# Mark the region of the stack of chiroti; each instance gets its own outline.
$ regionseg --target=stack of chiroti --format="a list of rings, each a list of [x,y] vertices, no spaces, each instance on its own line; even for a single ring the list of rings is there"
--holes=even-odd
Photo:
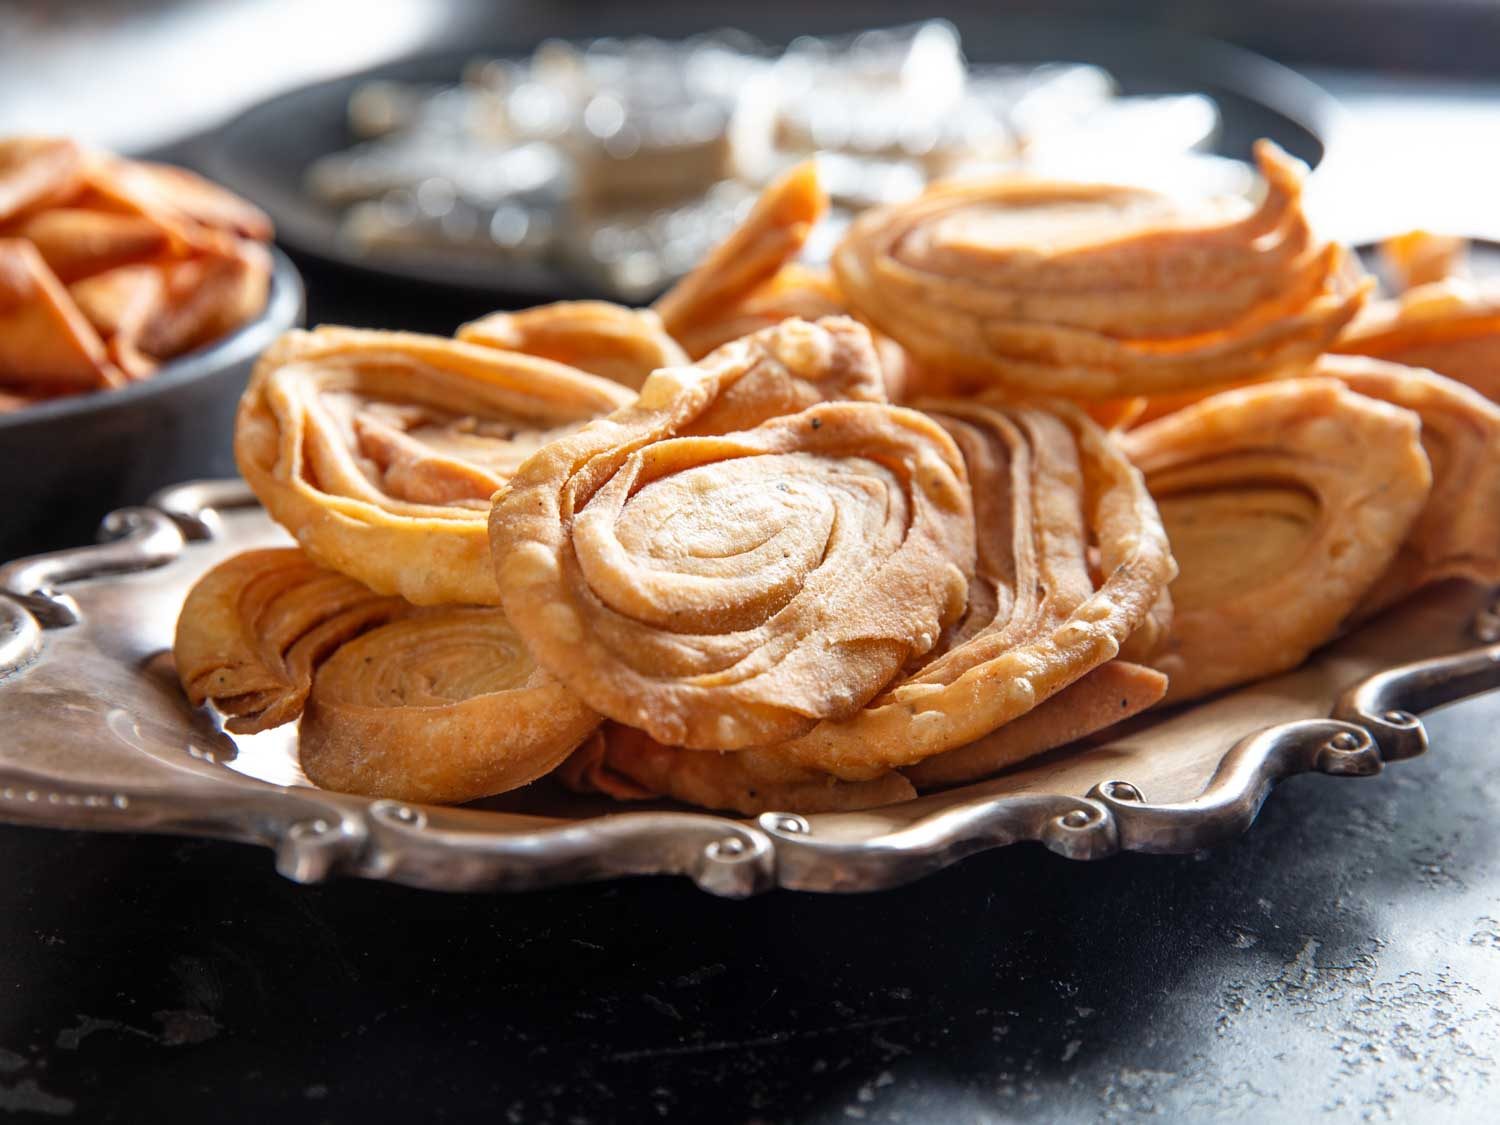
[[[177,667],[190,699],[215,704],[231,731],[252,732],[301,718],[301,764],[318,785],[432,803],[472,800],[551,774],[574,789],[742,811],[875,807],[983,775],[1095,733],[1161,702],[1180,702],[1287,669],[1343,630],[1438,578],[1500,581],[1500,409],[1459,382],[1373,359],[1324,355],[1357,318],[1371,288],[1342,249],[1314,237],[1300,209],[1301,168],[1263,144],[1263,203],[1185,204],[1134,189],[1012,180],[941,189],[860,218],[823,271],[794,261],[825,205],[811,164],[773,182],[739,231],[649,311],[584,301],[496,315],[461,328],[455,340],[334,328],[289,335],[263,357],[242,402],[235,449],[247,481],[300,547],[243,554],[213,569],[190,594],[178,624]]]

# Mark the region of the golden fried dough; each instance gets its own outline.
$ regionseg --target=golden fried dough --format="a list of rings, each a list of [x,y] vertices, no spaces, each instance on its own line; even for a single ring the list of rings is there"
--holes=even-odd
[[[193,586],[179,618],[174,654],[183,688],[194,705],[210,702],[227,717],[226,728],[242,734],[265,730],[301,718],[300,757],[307,776],[326,788],[405,800],[458,802],[498,793],[526,783],[557,765],[600,720],[533,663],[499,609],[469,607],[421,609],[395,597],[379,596],[352,579],[317,566],[296,548],[254,551],[231,557]]]
[[[294,534],[313,558],[383,593],[397,593],[417,604],[494,604],[498,599],[488,555],[486,524],[492,494],[534,449],[631,400],[632,394],[613,383],[543,359],[417,334],[327,328],[286,334],[258,361],[236,422],[235,449],[240,470],[272,516]]]
[[[273,236],[272,224],[265,213],[241,197],[185,168],[152,162],[113,159],[103,161],[105,173],[149,206],[174,218],[207,228],[226,232],[252,241],[268,242]]]
[[[490,537],[503,606],[537,658],[595,710],[645,731],[662,744],[700,749],[742,749],[793,737],[823,719],[856,712],[908,659],[932,649],[942,629],[962,612],[973,561],[972,517],[962,460],[943,429],[920,414],[882,404],[878,366],[867,330],[836,317],[816,324],[793,320],[727,345],[694,367],[662,370],[648,379],[636,404],[543,448],[521,467],[493,507]],[[867,401],[809,403],[858,396]]]
[[[933,401],[919,405],[957,441],[968,469],[977,533],[978,561],[965,612],[925,660],[917,661],[862,710],[838,721],[825,721],[805,735],[771,751],[801,765],[854,781],[913,764],[976,741],[1015,721],[1119,653],[1122,644],[1142,627],[1160,629],[1160,596],[1175,572],[1162,525],[1141,477],[1112,439],[1079,411],[1063,403],[1010,406],[983,402]]]
[[[1466,386],[1433,373],[1362,357],[1329,355],[1318,362],[1313,373],[1334,378],[1358,393],[1414,411],[1421,418],[1421,441],[1431,466],[1432,485],[1428,500],[1388,570],[1362,600],[1356,616],[1366,617],[1432,582],[1457,577],[1492,585],[1500,582],[1500,407]]]
[[[1370,282],[1352,277],[1344,250],[1313,238],[1301,208],[1302,167],[1265,141],[1255,151],[1268,187],[1262,205],[1247,214],[1241,200],[1191,205],[1138,188],[1012,179],[934,187],[914,201],[868,210],[855,221],[833,258],[840,286],[853,311],[904,346],[923,367],[1028,393],[1103,399],[1168,392],[1297,371],[1321,353],[1362,304]]]
[[[666,333],[657,314],[649,310],[633,310],[602,301],[566,301],[515,312],[498,312],[461,326],[455,336],[465,342],[530,354],[571,366],[637,390],[657,368],[687,364],[689,357],[673,338]]]
[[[1120,440],[1145,476],[1159,508],[1182,573],[1171,587],[1175,613],[1169,642],[1153,665],[1169,675],[1168,702],[1178,702],[1294,667],[1334,635],[1391,564],[1427,502],[1431,476],[1415,413],[1361,396],[1326,378],[1277,381],[1218,394],[1124,435]]]
[[[86,150],[70,141],[41,138],[0,138],[0,279],[0,383],[28,389],[22,401],[112,387],[150,375],[165,360],[225,336],[265,308],[272,270],[270,253],[258,240],[270,238],[270,224],[256,208],[187,171],[133,162]]]
[[[1379,249],[1381,260],[1398,291],[1403,292],[1419,286],[1467,274],[1468,239],[1416,230],[1384,240]]]
[[[589,737],[557,771],[557,778],[574,791],[602,793],[625,801],[664,796],[703,808],[730,810],[749,816],[777,809],[810,813],[858,810],[896,803],[917,795],[910,782],[894,771],[868,781],[848,782],[798,767],[770,754],[754,750],[717,753],[664,747],[639,730],[609,722]]]
[[[88,320],[77,309],[66,290],[31,243],[23,239],[0,239],[0,385],[23,384],[50,386],[62,390],[95,389],[123,384],[125,378],[109,359],[104,343]]]
[[[1419,368],[1429,369],[1465,384],[1494,401],[1500,401],[1500,282],[1471,282],[1453,279],[1419,286],[1404,293],[1399,299],[1376,302],[1355,320],[1330,350],[1341,353],[1365,355]]]
[[[492,608],[444,607],[423,609],[365,633],[341,646],[317,670],[300,727],[299,757],[306,776],[324,788],[365,795],[435,803],[458,803],[515,789],[551,771],[600,721],[549,674],[537,667],[502,612]]]
[[[0,224],[37,208],[52,205],[76,191],[83,175],[86,161],[84,150],[73,141],[57,138],[35,137],[0,138]]]
[[[289,722],[301,715],[316,666],[350,638],[411,610],[401,599],[378,595],[354,580],[316,565],[296,548],[249,551],[224,561],[200,579],[190,592],[179,616],[174,651],[178,674],[188,698],[195,706],[210,702],[227,717],[226,728],[239,733],[253,733]]]
[[[141,340],[148,327],[161,310],[166,298],[165,267],[155,264],[136,264],[115,267],[77,281],[68,287],[69,294],[78,308],[104,339],[110,359],[131,379],[140,379],[152,374],[159,362],[141,350]]]
[[[1118,658],[1101,665],[1027,713],[968,744],[933,756],[904,768],[902,772],[914,784],[924,789],[946,786],[976,780],[1047,751],[1090,736],[1151,707],[1165,697],[1168,681],[1164,673]]]
[[[166,253],[171,243],[169,232],[159,223],[145,216],[114,213],[75,207],[56,207],[33,214],[15,228],[14,234],[31,242],[61,281],[68,282],[125,264],[144,260]]]
[[[139,348],[157,358],[176,356],[226,335],[254,316],[265,305],[270,285],[271,261],[268,251],[258,243],[232,239],[224,245],[222,253],[205,253],[163,265],[163,289],[158,307],[140,331]]]
[[[830,273],[793,262],[781,268],[778,272],[733,303],[721,309],[718,316],[680,327],[678,338],[688,355],[697,360],[730,341],[793,317],[810,320],[847,313],[847,308]]]
[[[707,325],[722,321],[725,315],[791,261],[801,249],[812,228],[827,209],[827,198],[819,182],[814,161],[806,161],[789,170],[765,189],[743,224],[653,305],[669,335],[682,342]]]

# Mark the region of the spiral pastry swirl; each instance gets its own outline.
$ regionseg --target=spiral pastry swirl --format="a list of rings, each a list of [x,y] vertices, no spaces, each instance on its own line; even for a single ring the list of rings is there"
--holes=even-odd
[[[179,618],[174,654],[180,680],[194,705],[210,702],[226,717],[226,729],[250,734],[301,718],[299,753],[304,773],[319,786],[359,794],[439,803],[462,802],[516,788],[553,769],[600,720],[536,665],[500,610],[486,607],[418,608],[398,598],[377,595],[353,580],[318,566],[295,548],[252,551],[229,559],[205,575],[190,593]]]
[[[945,754],[1001,731],[1114,657],[1133,634],[1162,625],[1156,612],[1175,569],[1160,520],[1140,476],[1113,440],[1080,411],[1064,403],[1009,405],[989,402],[931,401],[919,405],[956,440],[967,466],[977,530],[977,564],[964,615],[943,634],[937,647],[857,713],[819,726],[771,751],[792,762],[850,780],[871,779],[890,769],[923,762],[933,783],[945,776],[940,764]],[[973,775],[1007,763],[989,752],[971,751],[953,771]],[[1012,743],[1012,756],[1024,741],[1032,754],[1082,732],[1064,724],[1039,746],[1034,733]]]
[[[920,414],[884,404],[870,334],[852,321],[833,319],[814,324],[794,320],[727,345],[694,367],[659,371],[647,381],[636,404],[544,448],[520,468],[492,511],[491,541],[503,606],[538,660],[592,707],[671,746],[724,750],[761,746],[800,734],[819,720],[854,713],[909,659],[926,652],[963,608],[973,561],[972,515],[962,460],[944,430]]]
[[[488,558],[485,529],[491,496],[532,451],[631,400],[629,390],[546,359],[443,339],[406,333],[326,328],[287,334],[261,357],[240,405],[234,446],[241,473],[274,519],[291,531],[312,558],[384,594],[398,594],[417,604],[493,604],[499,600]]]
[[[174,653],[179,678],[190,701],[197,707],[209,701],[226,717],[225,728],[237,733],[254,733],[290,722],[302,713],[316,667],[345,642],[367,630],[403,615],[410,607],[399,598],[378,595],[356,581],[319,566],[294,547],[246,552],[226,560],[202,577],[189,593],[178,619]]]
[[[839,283],[854,312],[903,345],[920,364],[949,374],[1025,392],[1107,399],[1255,379],[1303,368],[1322,351],[1363,304],[1369,284],[1352,277],[1343,249],[1313,238],[1301,206],[1302,167],[1266,141],[1255,152],[1268,188],[1263,202],[1247,215],[1239,201],[1191,205],[1138,188],[1014,179],[939,187],[910,202],[867,211],[855,221],[832,259]]]
[[[1168,702],[1182,701],[1292,668],[1333,636],[1392,563],[1427,502],[1432,477],[1414,413],[1355,393],[1329,378],[1278,381],[1217,394],[1126,434],[1121,440],[1156,500],[1182,572],[1172,587],[1174,618],[1166,647],[1152,664],[1169,676]]]
[[[503,613],[490,607],[424,607],[342,645],[317,671],[300,728],[300,761],[308,777],[322,787],[367,795],[437,803],[458,803],[515,789],[553,770],[600,720],[550,675],[538,668]]]

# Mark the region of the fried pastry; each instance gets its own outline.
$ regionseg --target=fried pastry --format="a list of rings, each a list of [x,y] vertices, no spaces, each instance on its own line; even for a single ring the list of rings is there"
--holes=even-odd
[[[268,242],[273,236],[272,224],[265,213],[243,198],[185,168],[153,162],[110,159],[103,162],[106,175],[155,210],[176,219],[209,229],[222,231],[246,240]]]
[[[109,269],[73,283],[67,290],[77,307],[105,340],[109,358],[131,379],[145,378],[158,367],[158,360],[141,350],[142,337],[163,306],[166,291],[163,267],[155,264],[135,264]]]
[[[684,331],[681,342],[688,354],[696,360],[728,342],[793,318],[812,320],[849,313],[830,271],[793,262],[719,314],[718,318],[706,320]],[[886,395],[892,403],[908,399],[920,378],[908,354],[894,340],[875,331],[871,334],[879,358]]]
[[[868,781],[844,781],[796,766],[772,754],[754,750],[717,753],[665,747],[638,730],[608,721],[582,743],[557,772],[558,779],[575,791],[602,793],[624,801],[666,797],[708,809],[732,810],[748,816],[775,810],[794,810],[807,813],[846,811],[890,805],[916,796],[915,788],[895,770]]]
[[[85,150],[71,141],[40,138],[0,138],[0,321],[0,383],[30,387],[26,399],[114,387],[150,375],[164,361],[230,333],[266,307],[272,269],[270,252],[258,241],[270,238],[270,223],[254,206],[188,172],[159,165],[146,165]]]
[[[515,312],[497,312],[459,327],[456,338],[469,343],[530,354],[571,366],[638,391],[648,376],[659,368],[687,364],[690,358],[664,328],[658,315],[650,310],[634,310],[602,301],[565,301]]]
[[[0,224],[33,210],[62,200],[77,190],[84,173],[86,160],[83,148],[71,140],[45,137],[0,137]]]
[[[109,359],[103,340],[74,304],[67,291],[31,243],[22,239],[0,239],[0,384],[30,384],[54,387],[60,390],[84,390],[121,385],[125,378]]]
[[[974,781],[1022,761],[1098,733],[1153,706],[1165,696],[1168,680],[1162,672],[1121,659],[1109,660],[1025,714],[966,745],[943,752],[904,768],[901,772],[918,788],[928,789]]]
[[[143,261],[166,253],[171,245],[171,235],[167,228],[150,218],[140,215],[114,213],[78,207],[56,207],[39,212],[17,225],[14,234],[31,242],[61,281],[69,282],[126,264]]]
[[[162,291],[158,307],[142,327],[138,343],[140,349],[159,359],[179,355],[230,333],[265,305],[270,284],[271,260],[268,251],[258,243],[237,240],[227,245],[223,254],[201,254],[162,266]]]
[[[1266,141],[1255,150],[1268,189],[1260,206],[1246,215],[1242,201],[1189,204],[1139,188],[1012,179],[934,187],[915,201],[865,211],[854,223],[832,258],[840,286],[855,313],[903,345],[923,367],[1021,392],[1093,399],[1162,393],[1294,372],[1314,360],[1362,305],[1371,282],[1355,278],[1343,249],[1314,238],[1301,208],[1302,167]]]
[[[653,305],[668,333],[680,342],[690,339],[706,325],[721,322],[741,301],[774,276],[797,255],[816,222],[827,209],[827,198],[819,183],[815,163],[810,160],[797,165],[768,186],[756,202],[745,222]]]
[[[272,516],[295,535],[314,560],[357,579],[379,593],[398,594],[417,604],[494,604],[497,600],[485,531],[491,495],[532,451],[634,397],[618,385],[544,359],[416,334],[325,328],[286,334],[261,357],[243,399],[236,422],[235,449],[240,471]]]
[[[1351,324],[1331,350],[1340,353],[1365,355],[1413,367],[1428,369],[1466,384],[1492,400],[1500,402],[1500,283],[1452,279],[1414,287],[1398,299],[1376,302]]]
[[[837,317],[815,324],[794,320],[727,345],[694,367],[659,371],[647,381],[636,404],[537,451],[496,500],[491,521],[492,549],[504,608],[538,660],[594,709],[645,731],[665,746],[739,750],[794,737],[824,718],[854,713],[909,659],[926,652],[963,609],[973,558],[972,518],[963,464],[950,438],[926,416],[883,404],[877,360],[865,328]]]
[[[1331,379],[1310,378],[1278,381],[1217,394],[1122,436],[1126,450],[1143,472],[1160,511],[1182,573],[1171,586],[1174,614],[1170,638],[1154,665],[1169,676],[1168,702],[1179,702],[1292,668],[1332,637],[1391,565],[1427,502],[1431,479],[1415,413],[1352,392]]]
[[[726,343],[793,317],[808,320],[847,314],[847,307],[829,271],[791,262],[734,302],[720,309],[717,317],[703,319],[679,329],[678,340],[691,358],[698,359]]]
[[[1379,249],[1381,261],[1398,292],[1464,275],[1467,271],[1468,240],[1416,230],[1384,240]]]
[[[978,554],[965,612],[926,658],[917,661],[859,712],[838,721],[828,721],[771,752],[805,767],[857,781],[941,756],[1004,729],[1116,656],[1126,640],[1141,629],[1160,630],[1160,597],[1175,571],[1160,519],[1139,473],[1107,434],[1068,404],[1008,406],[985,402],[922,402],[921,408],[950,432],[963,454],[973,495]],[[976,749],[954,760],[956,773],[1005,764],[997,757]]]
[[[319,786],[366,795],[442,803],[466,801],[516,788],[557,765],[600,720],[534,664],[499,609],[470,607],[418,608],[398,598],[378,595],[353,580],[316,565],[294,548],[251,551],[222,562],[194,585],[179,617],[174,653],[180,681],[194,705],[210,702],[226,717],[226,729],[251,734],[301,718],[300,753],[303,770]]]
[[[368,629],[408,613],[411,607],[398,598],[378,595],[356,581],[316,565],[298,548],[282,548],[246,552],[226,560],[202,577],[190,591],[178,619],[174,653],[179,678],[190,701],[197,707],[209,701],[226,717],[225,728],[238,733],[254,733],[290,722],[302,713],[316,667],[342,644]]]
[[[1362,357],[1329,355],[1318,362],[1313,373],[1337,379],[1357,393],[1414,411],[1421,420],[1420,438],[1431,466],[1432,487],[1426,504],[1389,568],[1360,603],[1355,616],[1367,617],[1430,583],[1453,577],[1492,585],[1500,583],[1500,407],[1459,382],[1425,371]]]
[[[599,718],[535,663],[501,611],[482,607],[423,608],[341,645],[316,671],[301,724],[298,754],[305,774],[319,786],[351,793],[433,803],[458,803],[511,790],[552,771],[598,723]]]

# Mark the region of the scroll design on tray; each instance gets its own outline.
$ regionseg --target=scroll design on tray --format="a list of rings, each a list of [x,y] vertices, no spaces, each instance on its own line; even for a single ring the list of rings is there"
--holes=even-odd
[[[26,608],[7,598],[0,598],[0,680],[30,663],[41,650],[41,629],[36,620]]]
[[[152,507],[123,508],[107,515],[100,525],[100,544],[21,558],[0,567],[0,591],[22,603],[42,627],[59,627],[75,624],[81,619],[76,601],[56,588],[59,584],[82,579],[139,571],[167,564],[177,558],[185,542],[183,533],[168,516]]]

